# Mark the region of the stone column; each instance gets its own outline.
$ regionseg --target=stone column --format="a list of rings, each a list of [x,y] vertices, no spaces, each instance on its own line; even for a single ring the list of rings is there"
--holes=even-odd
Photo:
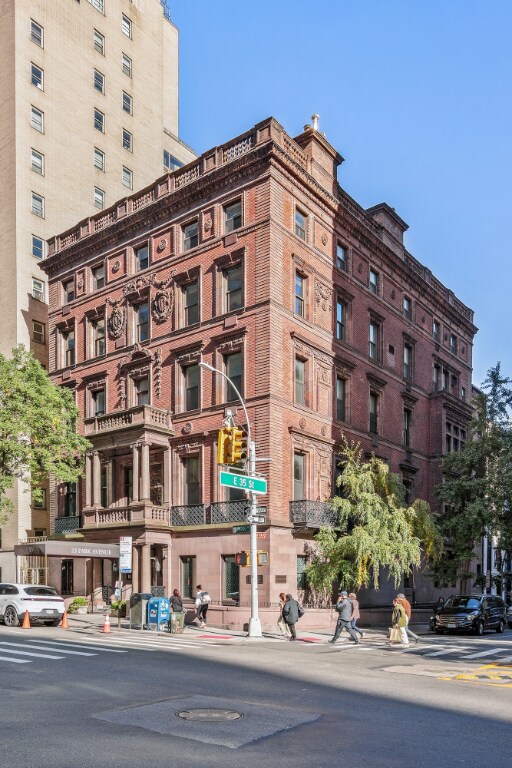
[[[162,502],[165,507],[169,505],[171,500],[170,484],[171,472],[170,462],[171,460],[171,451],[169,446],[163,451],[163,493]]]
[[[136,443],[132,445],[132,503],[138,503],[139,499],[139,445],[140,444]]]
[[[150,593],[151,589],[151,544],[144,544],[142,547],[142,566],[141,581],[142,587],[141,591],[144,593]]]
[[[106,468],[107,474],[107,498],[106,502],[108,508],[112,505],[115,496],[113,484],[114,475],[113,474],[113,459],[109,458],[107,462]]]
[[[165,594],[171,596],[174,587],[178,585],[172,585],[171,558],[171,544],[162,546],[162,552],[163,556],[162,563],[162,582],[165,589]]]
[[[92,459],[93,465],[93,470],[92,497],[93,506],[98,507],[101,503],[101,466],[99,452],[94,450]]]
[[[86,455],[86,462],[84,483],[85,485],[85,508],[91,508],[92,486],[92,476],[93,466],[92,455],[89,450]]]
[[[132,593],[139,593],[143,590],[141,588],[140,577],[139,558],[140,554],[139,551],[139,547],[134,545],[132,551]]]
[[[150,447],[148,443],[143,443],[141,453],[141,500],[144,502],[149,502],[150,492],[149,486],[150,482],[149,457],[149,453]]]

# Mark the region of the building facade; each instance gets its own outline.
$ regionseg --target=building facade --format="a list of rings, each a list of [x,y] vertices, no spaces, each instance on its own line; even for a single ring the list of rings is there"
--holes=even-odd
[[[21,342],[46,366],[48,355],[47,313],[48,287],[40,263],[46,255],[46,239],[147,184],[164,171],[189,162],[195,155],[178,138],[178,33],[160,0],[85,0],[81,3],[52,0],[0,0],[0,185],[0,302],[4,313],[0,337],[0,352],[6,356]],[[0,530],[0,579],[15,579],[13,547],[21,539],[49,535],[48,488],[42,503],[35,508],[24,484],[18,483],[13,491],[15,511]]]
[[[386,203],[364,210],[338,185],[337,172],[342,158],[313,124],[293,140],[272,117],[108,209],[50,240],[48,257],[43,265],[50,285],[50,372],[55,383],[73,388],[82,418],[81,428],[93,445],[75,503],[69,504],[70,488],[58,488],[52,508],[52,531],[81,536],[88,542],[118,543],[120,535],[133,536],[132,590],[146,592],[153,587],[180,588],[189,597],[199,581],[219,603],[249,605],[250,579],[235,563],[235,553],[248,549],[248,533],[233,530],[245,522],[248,503],[243,493],[219,485],[216,438],[228,411],[243,428],[244,414],[228,382],[198,365],[203,361],[228,374],[245,399],[258,457],[271,459],[256,466],[268,482],[268,494],[259,500],[267,521],[258,532],[259,549],[269,552],[269,562],[258,570],[261,604],[274,602],[279,591],[294,592],[302,585],[309,544],[320,526],[334,523],[327,499],[334,494],[341,432],[385,460],[403,478],[410,499],[422,497],[438,508],[434,493],[444,451],[457,449],[464,437],[470,409],[473,313],[403,247],[404,221]],[[115,563],[101,574],[102,584],[88,580],[87,592],[115,582]],[[431,599],[432,586],[426,580],[417,586],[416,599]],[[69,357],[69,334],[74,337],[74,357]],[[67,300],[67,285],[74,285],[74,300]]]

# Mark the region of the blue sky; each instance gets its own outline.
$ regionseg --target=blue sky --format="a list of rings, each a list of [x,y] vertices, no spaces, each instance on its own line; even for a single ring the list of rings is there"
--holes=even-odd
[[[320,115],[320,128],[345,159],[339,174],[340,183],[364,208],[385,201],[409,224],[405,247],[475,311],[475,324],[479,327],[474,350],[474,382],[480,384],[488,368],[501,360],[503,372],[512,377],[512,350],[504,310],[511,294],[509,265],[512,174],[511,88],[512,78],[512,1],[503,0],[318,0],[314,3],[303,0],[244,0],[173,0],[169,3],[173,20],[180,30],[180,134],[198,153],[230,139],[272,114],[292,136],[300,133],[314,111]]]

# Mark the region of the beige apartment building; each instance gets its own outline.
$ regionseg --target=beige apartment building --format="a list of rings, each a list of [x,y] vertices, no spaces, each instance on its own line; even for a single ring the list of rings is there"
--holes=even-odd
[[[47,239],[152,182],[155,178],[194,159],[194,152],[178,139],[178,31],[170,19],[167,6],[158,0],[0,0],[0,305],[2,309],[0,352],[8,355],[13,347],[22,342],[46,366],[47,355],[47,283],[38,263],[45,257]],[[15,511],[0,530],[0,581],[16,578],[13,546],[21,541],[49,534],[48,493],[36,509],[24,484],[19,483],[13,491]],[[75,288],[69,285],[65,301],[73,301]]]

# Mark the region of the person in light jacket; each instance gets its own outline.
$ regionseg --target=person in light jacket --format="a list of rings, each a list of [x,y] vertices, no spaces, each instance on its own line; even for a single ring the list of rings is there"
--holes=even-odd
[[[351,601],[352,605],[351,626],[354,631],[360,634],[361,638],[364,638],[365,633],[357,627],[357,621],[359,620],[360,616],[359,602],[358,601],[355,593],[349,593],[348,597]]]
[[[287,594],[285,603],[282,612],[283,619],[288,626],[291,634],[290,641],[296,641],[296,634],[295,625],[299,617],[298,604],[291,594]]]
[[[283,611],[286,601],[286,594],[283,592],[279,594],[279,603],[280,613],[279,618],[277,622],[279,629],[282,635],[286,637],[290,637],[291,633],[288,625],[285,620],[283,616]]]
[[[407,626],[407,618],[405,610],[400,600],[397,597],[393,602],[394,607],[392,617],[392,627],[400,629],[402,644],[404,646],[409,646],[409,641],[406,630]]]
[[[406,626],[406,631],[407,635],[412,637],[417,644],[420,640],[419,636],[412,632],[409,627],[410,619],[411,621],[412,610],[410,602],[407,599],[404,594],[398,594],[397,597],[400,600],[406,614],[407,625]]]

